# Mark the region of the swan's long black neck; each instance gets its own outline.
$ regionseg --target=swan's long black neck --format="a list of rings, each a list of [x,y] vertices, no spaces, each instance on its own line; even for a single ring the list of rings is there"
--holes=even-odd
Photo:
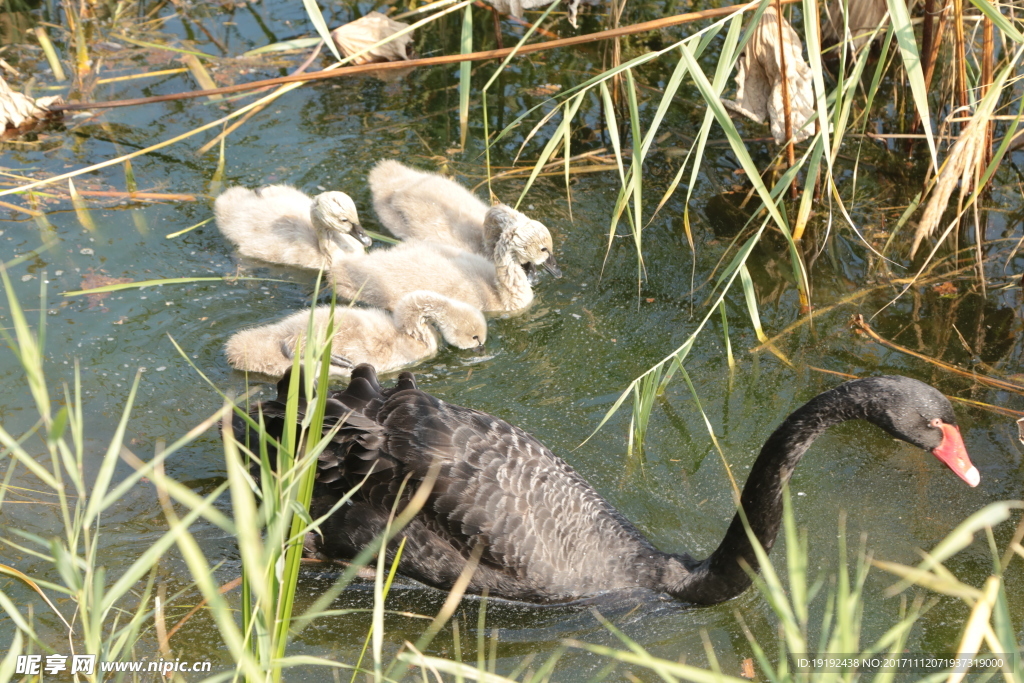
[[[754,535],[767,552],[773,545],[783,517],[782,492],[795,467],[814,440],[831,426],[850,419],[872,419],[872,400],[854,382],[843,385],[820,395],[793,413],[767,440],[753,465],[741,496],[741,505]],[[690,572],[677,586],[669,587],[668,592],[683,600],[701,604],[713,604],[736,597],[753,582],[743,564],[756,572],[759,565],[739,512],[736,513],[722,542],[710,557],[690,568]]]

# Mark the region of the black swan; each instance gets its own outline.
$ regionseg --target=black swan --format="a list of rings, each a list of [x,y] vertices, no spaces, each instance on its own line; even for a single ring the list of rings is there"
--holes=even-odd
[[[400,565],[402,573],[438,588],[451,588],[478,543],[483,554],[467,590],[540,604],[571,601],[610,591],[646,588],[695,604],[714,604],[737,596],[753,582],[740,561],[756,569],[758,564],[738,512],[719,547],[705,560],[659,551],[572,468],[527,432],[483,412],[451,405],[417,389],[412,374],[403,372],[395,388],[381,389],[372,366],[359,365],[347,389],[328,397],[325,432],[340,420],[344,423],[320,458],[313,511],[315,518],[370,473],[363,487],[321,527],[322,534],[307,540],[307,550],[331,559],[352,558],[385,528],[402,481],[411,478],[402,495],[407,499],[436,462],[440,466],[429,501],[402,533],[407,538]],[[950,403],[939,391],[919,381],[898,375],[855,379],[819,395],[794,412],[768,438],[750,472],[740,500],[755,534],[767,551],[772,547],[781,521],[783,486],[809,445],[830,426],[852,419],[866,419],[895,437],[933,453],[971,486],[979,484],[980,475],[968,458]],[[278,400],[258,404],[269,434],[281,435],[289,376],[280,381]],[[234,432],[241,441],[248,435],[245,422],[236,416]]]

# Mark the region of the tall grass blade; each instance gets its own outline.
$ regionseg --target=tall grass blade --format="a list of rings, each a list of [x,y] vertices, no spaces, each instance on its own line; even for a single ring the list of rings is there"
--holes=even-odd
[[[719,304],[719,308],[721,315],[722,329],[728,365],[730,371],[735,371],[735,361],[732,350],[728,324],[728,320],[724,301]]]
[[[26,584],[39,595],[64,624],[68,630],[69,634],[73,631],[72,626],[66,620],[63,615],[46,594],[40,586],[27,575],[13,567],[5,564],[0,564],[0,574],[5,574],[21,581]],[[1,681],[3,676],[0,676]]]
[[[810,217],[814,200],[814,188],[820,163],[823,156],[825,141],[823,137],[816,137],[812,143],[812,153],[805,172],[805,182],[793,231],[793,238],[795,242],[801,240]]]
[[[979,10],[989,19],[1008,37],[1015,42],[1020,43],[1024,43],[1024,36],[1016,26],[1004,15],[1000,12],[995,4],[984,0],[971,0],[972,4]]]
[[[644,274],[644,265],[642,251],[642,212],[643,166],[642,139],[640,131],[640,117],[637,96],[637,89],[632,70],[627,70],[626,75],[626,87],[633,144],[633,156],[631,164],[631,186],[629,191],[633,199],[633,216],[632,231],[634,243],[637,254],[638,268],[637,291],[639,296]]]
[[[200,222],[182,230],[171,233],[165,236],[165,239],[172,239],[176,238],[208,223],[214,220],[213,216],[210,217]]]
[[[23,641],[22,632],[20,629],[15,631],[10,644],[4,657],[0,662],[0,682],[7,683],[15,678],[18,659],[22,653]]]
[[[468,134],[469,112],[469,105],[471,86],[472,62],[465,61],[460,63],[459,98],[460,148],[465,149]],[[464,10],[461,37],[461,54],[467,54],[473,52],[473,28],[472,5],[467,5]]]
[[[75,290],[62,293],[62,296],[69,297],[134,289],[139,289],[156,286],[183,284],[189,284],[197,282],[209,282],[226,281],[230,282],[264,280],[271,282],[287,282],[283,280],[245,277],[193,277],[189,278],[171,278],[112,284],[84,290]]]
[[[221,137],[219,144],[218,161],[209,185],[208,192],[211,197],[216,197],[221,193],[224,187],[224,180],[226,167],[225,144],[226,137]],[[180,232],[173,235],[175,236],[181,234]]]
[[[675,191],[683,176],[691,155],[695,158],[691,166],[691,171],[686,200],[684,204],[684,220],[689,246],[695,249],[689,222],[689,206],[693,191],[696,185],[703,159],[704,153],[714,116],[709,108],[705,113],[703,121],[695,141],[682,165],[660,201],[654,213],[657,214]],[[742,26],[742,15],[737,15],[732,20],[722,45],[719,62],[712,85],[713,90],[720,96],[728,82],[736,57],[737,46]],[[681,46],[681,50],[688,49]],[[681,59],[681,64],[686,62]]]
[[[761,343],[765,343],[768,339],[763,330],[759,316],[756,295],[750,275],[745,263],[740,266],[739,271],[744,295],[750,319],[758,339]]]
[[[303,0],[303,4],[310,20],[320,37],[331,51],[337,61],[341,61],[342,57],[339,52],[337,47],[334,42],[329,29],[318,5],[316,0]]]
[[[218,87],[216,83],[205,67],[196,55],[192,54],[186,54],[182,58],[196,82],[202,90],[211,90]],[[225,96],[218,94],[207,97],[208,101],[223,101]]]
[[[937,173],[938,167],[937,154],[928,101],[928,95],[912,22],[907,4],[901,0],[887,0],[891,22],[903,60],[903,64],[917,110],[920,116],[931,158],[933,168]]]
[[[132,164],[130,159],[126,159],[124,163],[124,171],[126,186],[126,190],[131,193],[136,192],[138,188],[137,183]]]
[[[72,180],[68,178],[69,192],[76,216],[80,224],[90,232],[96,232],[97,226],[93,220],[87,204],[77,191]]]
[[[626,185],[626,177],[624,167],[622,150],[618,127],[618,123],[614,105],[606,82],[602,80],[599,84],[606,129],[610,138],[622,189],[619,196],[609,229],[608,240],[605,255],[602,264],[602,273],[610,253],[616,232],[617,226]]]
[[[541,171],[561,143],[564,131],[568,129],[583,99],[584,93],[579,94],[559,107],[563,109],[563,118],[558,127],[543,149],[522,190],[514,208],[518,208]]]
[[[788,223],[772,195],[761,179],[760,174],[742,139],[712,86],[697,63],[688,45],[684,44],[680,52],[683,58],[688,64],[695,83],[708,106],[725,133],[731,148],[746,172],[765,208],[786,239],[789,247],[797,287],[803,299],[807,299],[807,278],[799,252],[793,240]],[[789,173],[795,173],[798,167],[790,168]]]
[[[491,145],[487,99],[487,94],[491,86],[504,71],[508,64],[522,46],[526,44],[539,27],[546,20],[548,16],[559,4],[560,0],[556,0],[546,9],[538,20],[532,24],[509,54],[501,63],[481,90],[482,120],[484,130],[485,152],[485,158],[489,196],[495,196],[491,187],[492,172],[491,167]],[[441,0],[446,3],[452,0]]]
[[[33,30],[42,49],[56,81],[61,82],[65,81],[67,78],[61,64],[55,48],[44,26],[38,26]]]

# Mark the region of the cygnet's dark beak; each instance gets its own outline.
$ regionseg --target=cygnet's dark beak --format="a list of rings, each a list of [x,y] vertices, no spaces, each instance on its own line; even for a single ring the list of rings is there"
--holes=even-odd
[[[476,355],[482,355],[485,350],[485,342],[479,341],[478,337],[474,336],[474,339],[477,339],[478,343],[479,344],[471,349]]]
[[[558,265],[553,254],[549,254],[546,260],[541,264],[554,278],[559,278],[563,275]]]
[[[359,223],[353,223],[351,233],[366,247],[372,246],[372,239],[365,232]]]

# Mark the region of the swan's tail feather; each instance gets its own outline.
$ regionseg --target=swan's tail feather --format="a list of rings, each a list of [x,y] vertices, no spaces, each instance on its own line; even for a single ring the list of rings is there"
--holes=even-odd
[[[374,391],[378,394],[383,390],[379,383],[375,369],[371,364],[363,363],[354,368],[351,375],[353,381],[358,378],[362,378],[368,382]]]
[[[409,390],[414,390],[418,389],[415,379],[415,377],[413,373],[407,371],[400,374],[398,381],[394,390],[395,392]]]

